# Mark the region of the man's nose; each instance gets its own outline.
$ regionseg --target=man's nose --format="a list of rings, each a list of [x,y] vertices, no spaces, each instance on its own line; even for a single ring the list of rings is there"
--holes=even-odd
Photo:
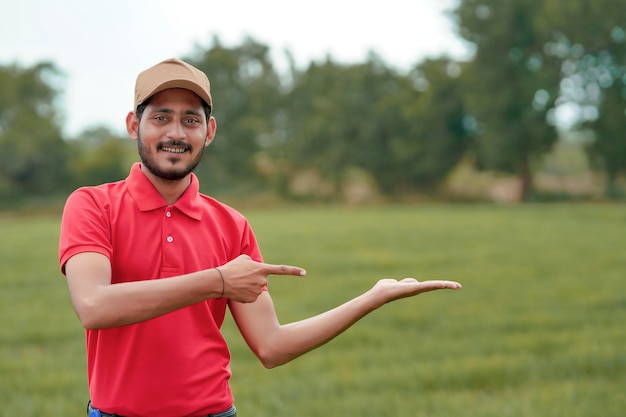
[[[186,132],[182,124],[180,123],[172,123],[169,130],[168,131],[168,137],[172,139],[179,140],[186,138]]]

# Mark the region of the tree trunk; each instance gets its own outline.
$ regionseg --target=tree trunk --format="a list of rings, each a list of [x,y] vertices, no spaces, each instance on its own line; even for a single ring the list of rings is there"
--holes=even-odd
[[[519,193],[519,202],[526,202],[533,188],[533,176],[530,167],[528,156],[526,156],[520,161],[519,174],[520,186]]]

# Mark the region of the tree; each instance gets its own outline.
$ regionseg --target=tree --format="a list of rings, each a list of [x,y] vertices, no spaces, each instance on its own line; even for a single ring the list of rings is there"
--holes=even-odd
[[[381,111],[401,112],[397,109],[384,108],[403,87],[414,92],[408,80],[404,80],[386,67],[375,56],[371,56],[367,63],[352,65],[338,65],[329,57],[321,64],[312,63],[305,71],[294,73],[294,87],[285,98],[284,119],[287,138],[285,160],[287,167],[285,175],[290,176],[299,170],[316,170],[322,179],[332,184],[333,195],[340,193],[345,175],[354,168],[364,169],[376,178],[382,162],[389,157],[388,139],[380,126],[382,118]]]
[[[222,46],[216,36],[213,47],[188,61],[206,73],[211,81],[214,114],[218,126],[216,139],[206,153],[197,173],[202,179],[201,183],[210,186],[212,190],[231,190],[244,184],[257,188],[262,179],[255,164],[255,157],[272,135],[273,127],[273,113],[277,106],[280,87],[279,79],[269,57],[269,48],[248,38],[240,46],[228,49]]]
[[[68,171],[72,177],[74,187],[99,184],[121,180],[127,176],[129,163],[137,159],[136,144],[128,138],[117,135],[106,127],[100,126],[87,129],[80,133],[78,137],[68,142],[71,152],[71,158],[68,162]]]
[[[521,185],[521,200],[527,199],[532,188],[532,162],[551,149],[557,138],[554,123],[549,123],[559,91],[560,61],[544,51],[544,47],[550,38],[552,29],[543,25],[538,17],[544,13],[544,0],[503,1],[499,0],[462,0],[455,11],[461,36],[475,45],[476,51],[465,77],[468,86],[467,105],[479,124],[473,150],[479,168],[496,170],[515,174],[519,177]]]
[[[334,63],[329,56],[326,61],[320,64],[313,63],[303,72],[294,74],[294,87],[285,99],[285,114],[287,138],[285,162],[289,165],[285,175],[292,175],[296,170],[315,169],[332,184],[335,192],[339,192],[343,175],[349,168],[360,167],[367,169],[374,163],[373,159],[385,158],[384,149],[369,136],[368,129],[378,117],[375,110],[384,96],[385,88],[396,88],[385,83],[394,83],[392,73],[373,61],[360,65],[345,66]]]
[[[58,93],[52,85],[59,75],[59,71],[50,63],[39,63],[30,68],[22,68],[16,65],[0,67],[0,193],[13,197],[46,193],[63,190],[68,174],[64,171],[66,156],[66,145],[62,137],[57,109],[55,101]]]
[[[464,88],[461,76],[463,69],[466,65],[447,58],[426,60],[414,68],[410,76],[414,90],[418,90],[419,94],[413,93],[413,99],[402,108],[403,119],[391,124],[395,130],[391,147],[393,151],[390,161],[396,168],[388,167],[394,174],[397,185],[414,190],[433,190],[445,180],[447,176],[457,165],[465,153],[472,133],[464,100]]]
[[[615,81],[611,87],[603,90],[602,100],[599,106],[599,116],[596,120],[589,123],[594,133],[595,139],[587,148],[591,159],[603,168],[607,178],[606,194],[610,197],[620,196],[624,192],[619,190],[617,183],[620,174],[626,173],[626,88],[623,83]]]
[[[566,2],[555,0],[546,0],[545,6],[547,12],[540,17],[549,26],[553,27],[552,36],[546,47],[546,51],[562,60],[561,103],[575,103],[581,111],[578,118],[576,127],[583,129],[591,128],[595,139],[587,149],[592,162],[603,169],[607,178],[607,194],[614,194],[616,190],[615,184],[620,173],[626,172],[626,14],[615,11],[623,9],[623,4],[615,0],[573,0]]]
[[[335,193],[340,193],[342,182],[348,172],[356,168],[369,173],[384,194],[393,195],[418,191],[430,191],[444,179],[463,153],[465,132],[462,123],[464,116],[456,80],[446,72],[453,63],[445,59],[434,61],[416,69],[411,76],[400,75],[386,66],[373,53],[366,63],[351,65],[337,65],[329,58],[323,64],[311,64],[305,71],[294,76],[294,87],[285,100],[290,104],[285,110],[289,138],[285,160],[292,163],[285,175],[293,175],[293,171],[305,169],[315,170],[331,183]],[[427,77],[432,83],[421,92],[416,79],[419,73],[423,82]]]

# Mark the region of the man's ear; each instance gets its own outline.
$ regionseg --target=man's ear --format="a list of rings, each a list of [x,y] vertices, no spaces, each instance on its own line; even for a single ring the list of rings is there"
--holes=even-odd
[[[211,116],[209,119],[207,129],[207,137],[205,138],[205,142],[204,146],[207,147],[211,144],[215,137],[217,127],[215,118]]]
[[[126,125],[128,134],[132,140],[137,140],[138,138],[139,121],[135,113],[131,111],[126,117]]]

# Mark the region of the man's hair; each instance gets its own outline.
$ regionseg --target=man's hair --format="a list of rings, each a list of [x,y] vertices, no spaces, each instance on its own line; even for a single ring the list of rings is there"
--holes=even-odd
[[[139,121],[141,121],[141,119],[146,108],[150,102],[151,101],[151,97],[145,101],[137,106],[135,113]],[[208,123],[211,115],[212,109],[211,105],[207,104],[204,100],[201,99],[202,105],[205,112],[205,117],[208,125]]]

